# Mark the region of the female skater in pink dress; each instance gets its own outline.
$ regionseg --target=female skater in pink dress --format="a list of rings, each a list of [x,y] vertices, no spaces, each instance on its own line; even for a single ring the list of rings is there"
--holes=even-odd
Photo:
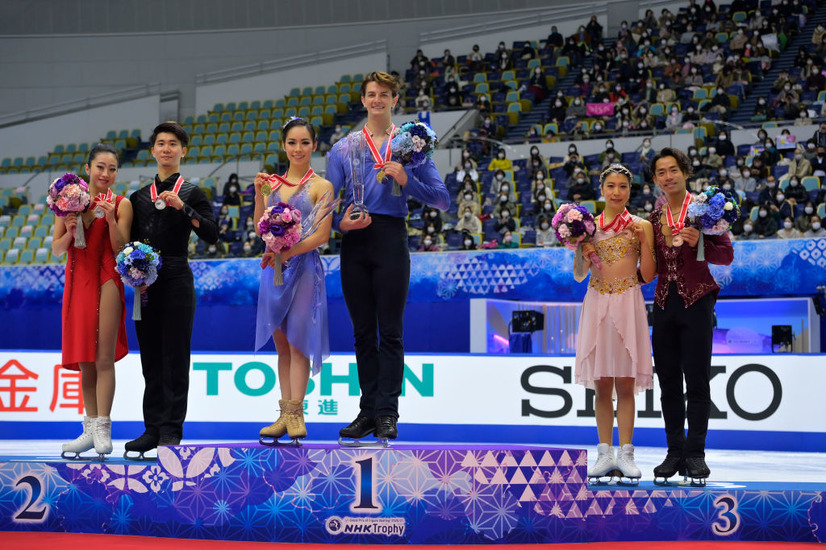
[[[596,391],[595,409],[599,441],[597,462],[588,472],[588,478],[597,482],[601,477],[621,474],[621,478],[640,479],[640,470],[635,466],[632,440],[635,412],[635,393],[652,387],[653,370],[646,309],[640,287],[640,279],[648,283],[657,275],[653,246],[653,230],[650,222],[629,214],[625,208],[630,196],[631,173],[624,165],[612,164],[600,175],[600,186],[606,207],[597,219],[597,229],[592,241],[580,245],[575,256],[574,274],[577,281],[583,281],[590,270],[591,275],[580,317],[575,366],[576,382]],[[620,447],[616,458],[612,444],[614,410],[613,403],[614,394],[617,401],[616,413]],[[590,255],[595,252],[601,260],[601,269],[591,269]]]

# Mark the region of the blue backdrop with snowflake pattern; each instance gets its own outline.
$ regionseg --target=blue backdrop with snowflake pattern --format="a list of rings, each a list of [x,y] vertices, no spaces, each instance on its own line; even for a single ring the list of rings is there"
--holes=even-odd
[[[419,253],[411,255],[411,277],[405,321],[405,349],[412,352],[467,352],[469,348],[469,300],[475,298],[541,301],[582,301],[587,284],[575,282],[571,273],[572,252],[561,248],[435,253]],[[712,266],[712,272],[722,288],[721,297],[741,298],[815,295],[817,285],[826,284],[826,238],[735,242],[735,262],[729,266]],[[193,350],[252,350],[260,270],[257,259],[191,261],[198,298]],[[0,333],[0,347],[7,349],[59,349],[64,265],[5,267],[0,270],[0,321],[5,328]],[[352,351],[352,330],[342,294],[339,256],[323,256],[328,299],[332,351]],[[127,322],[131,349],[138,349],[132,322]],[[642,287],[644,295],[650,301],[654,291],[654,283]],[[131,309],[131,290],[127,288],[127,304]]]

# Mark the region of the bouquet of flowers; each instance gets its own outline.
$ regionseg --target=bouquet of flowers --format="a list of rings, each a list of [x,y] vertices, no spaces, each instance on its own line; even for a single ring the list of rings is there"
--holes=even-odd
[[[132,320],[141,320],[141,304],[146,305],[148,300],[146,294],[140,291],[140,287],[148,286],[155,282],[158,276],[158,272],[162,265],[162,259],[159,251],[148,244],[136,241],[125,244],[118,254],[116,260],[116,268],[122,280],[126,285],[134,287],[134,303]]]
[[[434,131],[424,123],[419,121],[411,121],[403,124],[395,130],[392,136],[390,145],[393,158],[405,166],[413,168],[417,167],[433,156],[433,152],[438,145],[438,139]],[[401,196],[401,188],[397,182],[393,181],[392,196]]]
[[[596,224],[593,215],[584,207],[571,202],[561,206],[553,217],[551,224],[557,238],[567,249],[574,250],[583,242],[594,235],[596,228]],[[593,253],[588,257],[594,266],[601,270],[601,263],[597,254]]]
[[[82,213],[89,205],[91,200],[88,190],[88,184],[80,177],[72,173],[66,173],[61,177],[54,180],[48,190],[47,205],[58,217],[64,217],[71,213]],[[85,234],[82,220],[78,220],[75,230],[74,239],[74,246],[81,249],[86,247]]]
[[[281,253],[287,250],[300,241],[301,237],[301,211],[286,203],[280,202],[267,208],[258,223],[259,232],[268,252],[275,255],[274,278],[274,285],[279,286],[283,284],[283,269]]]
[[[697,246],[698,250],[697,261],[704,261],[703,234],[714,235],[719,235],[727,232],[740,215],[740,206],[735,192],[724,190],[715,186],[711,186],[694,197],[687,210],[687,216],[693,225],[700,230],[700,239]]]

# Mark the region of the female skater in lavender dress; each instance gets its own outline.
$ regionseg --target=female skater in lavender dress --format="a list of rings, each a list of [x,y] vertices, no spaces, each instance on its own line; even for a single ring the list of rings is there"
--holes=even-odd
[[[590,269],[590,281],[581,312],[575,364],[575,381],[596,391],[595,409],[599,440],[597,462],[588,472],[589,479],[598,479],[618,470],[622,478],[639,479],[641,471],[635,466],[632,440],[635,410],[635,393],[652,387],[652,362],[646,310],[640,287],[639,275],[647,283],[657,275],[653,249],[653,231],[651,223],[628,213],[626,207],[630,194],[631,172],[622,165],[612,164],[600,176],[601,191],[605,202],[605,209],[597,220],[597,230],[592,241],[581,245],[575,255],[574,277],[581,282],[591,267],[589,256],[595,252],[601,260],[601,268]],[[614,410],[613,396],[618,400],[616,413],[620,448],[615,459],[612,443]]]
[[[275,343],[278,359],[278,376],[281,390],[280,415],[276,422],[260,431],[261,443],[273,442],[286,433],[294,440],[306,437],[303,407],[310,371],[317,374],[324,359],[329,356],[328,325],[324,273],[317,248],[329,240],[332,218],[328,216],[322,221],[317,230],[288,250],[281,253],[282,260],[287,266],[283,272],[283,285],[273,285],[274,254],[266,253],[263,258],[258,303],[255,348],[260,349],[271,337]],[[310,165],[310,159],[317,146],[315,128],[303,118],[293,118],[283,128],[283,144],[289,163],[289,169],[283,177],[276,179],[260,172],[255,179],[255,220],[259,220],[267,207],[282,201],[302,211],[302,219],[306,219],[318,201],[329,200],[333,188],[330,182],[314,174]],[[265,196],[262,190],[271,192]]]

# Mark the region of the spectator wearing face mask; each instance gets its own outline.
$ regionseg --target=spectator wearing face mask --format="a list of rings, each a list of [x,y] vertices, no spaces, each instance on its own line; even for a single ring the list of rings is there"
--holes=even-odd
[[[533,197],[534,206],[533,213],[535,215],[552,215],[556,210],[553,200],[553,192],[543,184],[542,186],[538,185]]]
[[[782,189],[778,188],[775,194],[771,200],[763,204],[769,208],[769,213],[778,221],[787,217],[793,217],[794,213],[794,205],[787,200],[784,192]]]
[[[515,188],[514,184],[511,180],[507,179],[503,171],[499,170],[496,173],[490,185],[490,193],[495,195],[503,192],[507,194],[509,200],[516,201]]]
[[[810,162],[812,169],[812,175],[822,177],[826,176],[826,147],[818,145],[815,156]]]
[[[506,157],[506,153],[504,149],[498,149],[496,156],[490,163],[487,170],[494,172],[498,170],[508,171],[513,169],[513,165],[511,160]]]
[[[516,206],[516,199],[508,182],[505,182],[496,194],[493,200],[494,207],[492,214],[493,218],[498,218],[503,210],[515,210]]]
[[[537,178],[537,176],[540,176],[543,181],[547,175],[547,169],[543,162],[540,158],[532,158],[528,160],[529,179],[534,182]]]
[[[749,218],[746,218],[743,223],[742,228],[742,232],[736,237],[738,241],[753,240],[757,240],[761,238],[754,230],[754,221]]]
[[[793,175],[789,179],[788,185],[784,188],[785,198],[790,201],[791,201],[795,204],[803,204],[809,199],[809,193],[802,184],[797,176]]]
[[[534,103],[538,103],[544,100],[547,95],[548,90],[547,79],[545,74],[540,67],[536,66],[532,71],[529,79],[525,85],[526,85],[527,90],[533,92],[535,97]]]
[[[706,156],[704,160],[704,164],[712,169],[713,173],[719,171],[723,166],[724,161],[722,156],[718,152],[717,147],[713,145],[706,148]]]
[[[802,234],[811,229],[812,218],[815,217],[816,208],[812,201],[807,201],[802,212],[794,220],[796,229]]]
[[[725,121],[728,111],[731,107],[731,101],[724,88],[718,87],[714,96],[709,103],[707,103],[702,109],[708,112],[718,113]]]
[[[751,176],[751,172],[748,167],[744,166],[739,173],[734,179],[734,185],[736,189],[748,193],[753,192],[757,190],[757,182],[755,178]]]
[[[234,223],[233,219],[229,214],[229,207],[226,205],[222,205],[217,218],[218,230],[219,239],[223,241],[234,240],[233,229]]]
[[[783,220],[783,226],[777,232],[777,237],[781,239],[794,239],[801,238],[802,234],[799,230],[794,227],[794,223],[790,217],[788,217]]]
[[[207,248],[205,249],[204,258],[211,259],[219,259],[224,257],[224,246],[220,244],[209,244]]]
[[[536,177],[531,183],[531,188],[532,202],[536,202],[538,194],[542,193],[548,196],[548,198],[552,198],[553,194],[550,185],[542,173],[540,171]]]
[[[763,162],[767,166],[774,166],[781,160],[781,156],[774,142],[771,138],[766,138],[763,144],[764,148],[761,154]]]
[[[752,161],[751,172],[752,176],[757,180],[759,185],[767,180],[770,174],[768,169],[765,164],[762,157],[758,155],[754,157]]]
[[[559,244],[554,231],[551,227],[551,217],[543,215],[537,218],[535,237],[535,243],[537,247],[551,247],[556,246]]]
[[[478,217],[481,213],[481,206],[477,194],[473,191],[462,189],[457,197],[458,206],[457,211],[462,213],[466,209],[470,209],[473,215]]]
[[[474,239],[470,232],[464,231],[462,233],[462,241],[459,246],[459,250],[465,250],[463,251],[472,250],[477,250],[477,246]]]
[[[516,227],[516,224],[512,216],[511,209],[506,206],[499,211],[497,216],[495,217],[494,230],[503,236],[508,231],[515,231]]]
[[[555,97],[549,111],[549,120],[561,126],[567,117],[567,106],[566,101],[561,91],[560,91],[556,98]]]
[[[772,237],[777,233],[778,227],[777,221],[770,211],[768,205],[763,205],[759,207],[757,219],[753,223],[753,231],[760,238]]]
[[[240,189],[237,175],[232,174],[229,179],[225,184],[224,188],[223,203],[221,204],[232,206],[241,206],[243,199],[240,193]]]
[[[254,229],[252,229],[247,233],[247,237],[242,246],[241,257],[255,257],[264,252],[263,240],[259,239]]]
[[[585,172],[578,172],[573,175],[571,183],[569,182],[567,199],[570,201],[574,201],[595,200],[596,196],[594,188],[587,176]]]
[[[478,44],[474,44],[471,51],[467,56],[467,63],[469,68],[471,72],[476,72],[484,70],[484,57],[481,52]]]
[[[440,211],[425,204],[422,209],[422,219],[426,228],[429,226],[433,226],[436,233],[441,233],[443,222],[440,213]]]
[[[673,131],[683,127],[683,115],[680,111],[678,106],[672,105],[669,109],[668,113],[665,119],[665,124],[666,130]]]
[[[471,233],[481,233],[483,229],[481,222],[478,217],[474,213],[472,207],[468,206],[461,210],[462,214],[454,227],[457,231],[467,231]]]
[[[826,238],[826,229],[822,228],[822,223],[820,217],[814,214],[811,219],[811,225],[810,229],[803,233],[803,238]]]
[[[436,252],[440,251],[437,241],[438,241],[437,235],[433,233],[429,233],[425,232],[422,236],[419,248],[418,249],[419,252]]]
[[[812,175],[812,164],[805,158],[802,147],[798,146],[795,151],[794,158],[789,165],[789,170],[788,172],[789,176],[795,176],[799,179]]]
[[[575,119],[584,118],[586,114],[586,107],[582,97],[574,97],[573,100],[567,110],[566,119]]]
[[[670,103],[676,101],[676,96],[675,91],[665,86],[667,85],[664,82],[660,82],[658,86],[657,102],[662,103]]]
[[[605,142],[603,151],[599,154],[597,160],[600,165],[604,164],[609,154],[613,154],[615,158],[618,154],[615,148],[614,141],[610,139]]]
[[[771,110],[764,96],[759,97],[754,109],[751,119],[751,121],[756,122],[760,122],[765,121],[769,119],[771,115]]]
[[[498,248],[503,249],[510,249],[519,248],[519,245],[514,238],[511,231],[505,231],[502,236],[502,241],[499,243]]]
[[[463,182],[469,178],[471,182],[476,183],[479,179],[479,175],[475,164],[471,158],[464,158],[462,164],[457,168],[456,177],[457,181]]]
[[[647,201],[653,204],[655,197],[652,189],[652,185],[646,183],[642,185],[639,193],[634,196],[630,201],[629,206],[638,211],[642,209]],[[646,215],[641,217],[643,217],[647,219]]]

